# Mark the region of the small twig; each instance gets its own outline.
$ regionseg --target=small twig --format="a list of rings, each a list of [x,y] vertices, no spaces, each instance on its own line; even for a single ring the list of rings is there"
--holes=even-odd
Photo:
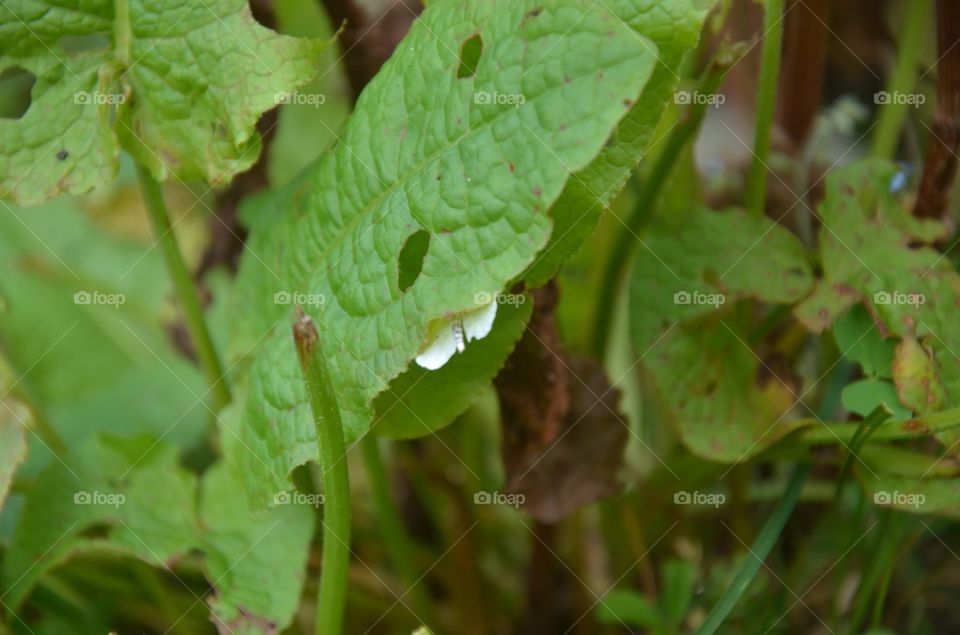
[[[954,0],[937,0],[937,34],[939,59],[937,65],[937,107],[930,132],[921,184],[914,211],[915,215],[920,217],[939,218],[944,214],[956,179],[958,163],[957,153],[960,148],[960,47],[956,46],[960,36],[960,8]]]
[[[293,327],[293,334],[301,369],[317,432],[324,491],[322,564],[315,620],[315,635],[338,635],[342,632],[343,618],[346,597],[351,523],[349,476],[346,459],[346,449],[340,412],[327,369],[326,362],[318,345],[318,335],[312,320],[297,307],[299,318]]]

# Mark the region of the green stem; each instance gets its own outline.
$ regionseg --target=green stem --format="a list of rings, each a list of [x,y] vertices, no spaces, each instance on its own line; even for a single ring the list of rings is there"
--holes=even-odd
[[[405,587],[405,591],[401,596],[409,595],[421,621],[425,621],[429,603],[423,588],[417,585],[419,577],[415,567],[411,542],[404,527],[402,519],[393,501],[388,487],[389,479],[377,438],[368,433],[359,441],[373,495],[373,501],[379,533],[384,541],[386,549]]]
[[[185,315],[187,328],[198,357],[200,365],[213,395],[215,411],[230,403],[230,392],[208,328],[204,318],[197,292],[178,245],[170,221],[160,186],[144,166],[137,164],[137,172],[141,190],[155,234],[163,252],[167,268],[171,276]]]
[[[875,630],[879,630],[883,617],[883,613],[890,584],[895,567],[895,563],[885,569],[880,581],[878,587],[874,602],[871,624],[871,628]]]
[[[835,498],[839,499],[847,476],[852,468],[853,462],[858,456],[862,447],[872,434],[892,416],[892,412],[884,405],[879,405],[868,416],[861,421],[848,447],[848,451],[837,480]]]
[[[636,202],[627,221],[617,236],[604,269],[592,331],[591,349],[598,358],[603,358],[605,354],[617,297],[639,244],[637,238],[652,215],[658,198],[673,168],[685,147],[697,133],[709,105],[705,100],[694,100],[680,120],[667,137],[664,147],[654,162],[640,186]],[[724,76],[727,65],[726,58],[721,62],[712,64],[709,71],[701,78],[695,92],[702,95],[712,95],[717,91]]]
[[[879,426],[870,437],[873,441],[894,441],[918,438],[960,428],[960,408],[954,408],[906,421],[889,421]],[[806,444],[829,444],[841,442],[848,443],[852,440],[859,426],[857,423],[832,423],[822,424],[818,421],[812,420],[815,425],[802,431],[797,439]]]
[[[351,520],[349,477],[342,423],[336,396],[330,381],[326,363],[318,346],[318,334],[312,321],[300,311],[300,318],[293,328],[295,342],[306,389],[317,431],[324,494],[322,563],[315,624],[315,635],[341,635],[347,587]]]
[[[866,552],[868,556],[867,563],[854,599],[851,617],[846,631],[850,635],[860,632],[860,624],[863,622],[869,608],[869,600],[875,589],[880,593],[886,594],[883,579],[896,565],[903,515],[891,510],[882,510],[880,523],[874,548]]]
[[[117,60],[124,70],[130,67],[132,62],[132,29],[130,17],[130,13],[129,0],[118,0],[115,2],[114,37],[114,49]]]
[[[765,210],[768,156],[770,148],[773,122],[775,111],[777,86],[782,48],[782,42],[784,26],[783,11],[784,0],[766,0],[761,66],[755,118],[756,122],[753,158],[748,175],[746,198],[746,206],[749,212],[756,216],[762,216]]]
[[[705,621],[698,631],[698,635],[711,635],[717,631],[752,581],[769,554],[781,533],[798,500],[810,470],[810,464],[800,464],[795,468],[783,497],[779,501],[774,511],[761,530],[752,548],[749,556],[744,560],[732,582],[720,600],[709,613]]]
[[[929,23],[932,7],[931,0],[915,0],[904,5],[905,13],[895,68],[885,88],[888,94],[907,94],[912,92],[916,78],[916,68],[925,27]],[[892,101],[878,105],[879,113],[872,148],[873,155],[882,158],[892,158],[896,150],[904,121],[910,104]]]

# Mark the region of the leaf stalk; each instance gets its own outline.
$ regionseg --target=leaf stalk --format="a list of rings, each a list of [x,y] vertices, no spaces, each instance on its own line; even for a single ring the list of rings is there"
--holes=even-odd
[[[176,292],[184,313],[187,329],[196,351],[200,366],[213,396],[214,409],[218,410],[230,402],[231,395],[201,307],[197,291],[176,240],[160,185],[143,165],[137,164],[137,174],[142,194],[157,241],[161,247],[168,271],[173,281]]]
[[[349,479],[342,422],[336,396],[331,383],[326,363],[318,345],[318,334],[313,321],[298,308],[299,320],[293,325],[293,334],[302,373],[317,432],[320,461],[323,477],[323,537],[321,571],[315,619],[315,635],[338,635],[342,632],[350,551],[351,515]]]

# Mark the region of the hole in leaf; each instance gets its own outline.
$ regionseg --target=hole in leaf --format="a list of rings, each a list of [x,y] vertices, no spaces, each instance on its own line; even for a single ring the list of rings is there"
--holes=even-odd
[[[483,42],[480,34],[475,34],[464,42],[461,48],[460,57],[460,65],[457,72],[457,78],[463,78],[475,76],[483,48]]]
[[[36,75],[19,66],[15,66],[4,70],[0,74],[0,118],[15,119],[21,118],[29,108],[31,103],[31,91],[36,81]]]
[[[421,272],[430,241],[430,234],[424,230],[420,230],[409,236],[402,248],[398,260],[398,282],[400,290],[404,292],[412,286],[419,276]]]
[[[97,522],[83,528],[78,534],[78,536],[87,539],[105,539],[109,537],[112,527],[107,522]]]
[[[86,34],[71,34],[62,36],[58,41],[58,45],[65,53],[72,54],[107,49],[110,45],[110,39],[106,33],[88,33]]]

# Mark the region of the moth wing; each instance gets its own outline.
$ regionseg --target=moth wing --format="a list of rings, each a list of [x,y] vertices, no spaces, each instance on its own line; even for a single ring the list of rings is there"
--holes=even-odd
[[[453,331],[449,323],[445,323],[442,327],[438,329],[423,351],[415,358],[416,363],[423,368],[430,370],[434,370],[438,369],[447,363],[457,350],[457,346]]]
[[[475,340],[481,339],[490,333],[496,316],[497,308],[497,302],[493,301],[488,304],[463,316],[463,321],[465,338],[467,342]]]

